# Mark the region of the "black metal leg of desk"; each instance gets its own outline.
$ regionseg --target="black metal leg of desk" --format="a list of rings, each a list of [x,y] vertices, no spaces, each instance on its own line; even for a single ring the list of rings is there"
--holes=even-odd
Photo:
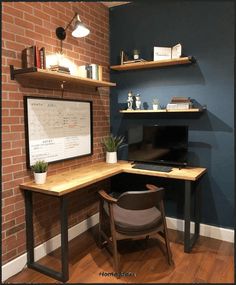
[[[61,256],[62,276],[62,281],[64,282],[68,280],[69,278],[69,272],[68,253],[68,225],[67,206],[67,200],[66,196],[62,196],[61,198],[60,196],[60,211],[61,231]]]
[[[189,253],[190,253],[192,248],[197,240],[199,236],[200,220],[200,213],[199,198],[200,192],[196,188],[197,182],[185,181],[185,196],[184,217],[185,222],[184,235],[184,252]],[[193,185],[195,189],[193,189],[195,198],[194,201],[194,209],[195,231],[192,237],[191,236],[190,230],[191,218],[191,199],[192,187]]]
[[[52,269],[38,263],[34,261],[34,244],[33,221],[33,209],[32,196],[32,192],[25,190],[24,193],[25,193],[26,223],[26,237],[27,259],[27,266],[53,278],[60,281],[65,282],[69,279],[69,274],[68,251],[68,231],[67,208],[67,200],[66,196],[59,197],[60,201],[60,211],[61,233],[61,266],[62,268],[60,273]]]
[[[29,268],[34,261],[34,242],[33,223],[33,211],[32,196],[32,192],[30,191],[25,190],[24,192],[25,196],[25,208],[26,226],[26,240],[27,258],[27,264]]]

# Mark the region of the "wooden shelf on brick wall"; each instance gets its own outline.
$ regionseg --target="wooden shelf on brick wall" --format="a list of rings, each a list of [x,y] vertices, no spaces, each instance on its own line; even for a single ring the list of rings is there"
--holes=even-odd
[[[46,69],[40,69],[35,67],[22,69],[14,69],[13,65],[10,65],[11,79],[18,81],[21,85],[25,87],[29,87],[45,89],[61,89],[61,85],[63,82],[63,88],[68,91],[73,90],[81,86],[94,87],[96,88],[101,87],[111,87],[116,86],[116,83],[109,82],[105,81],[95,80],[87,78],[84,78],[68,74],[60,73],[55,71],[51,71]]]
[[[182,57],[177,59],[173,59],[154,61],[148,61],[133,63],[131,63],[120,65],[111,66],[110,68],[113,70],[119,71],[123,71],[139,69],[145,69],[163,67],[168,66],[179,65],[190,64],[195,62],[196,61],[194,57],[190,56],[188,57]]]

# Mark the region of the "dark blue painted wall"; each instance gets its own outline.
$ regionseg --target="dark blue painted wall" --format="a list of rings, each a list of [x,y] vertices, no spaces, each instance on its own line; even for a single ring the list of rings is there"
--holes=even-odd
[[[111,65],[119,64],[119,54],[121,49],[131,52],[135,48],[140,49],[142,58],[149,60],[153,60],[153,46],[172,46],[178,43],[182,44],[184,54],[193,56],[197,59],[197,63],[189,66],[178,66],[165,68],[120,72],[111,71],[111,81],[116,82],[118,87],[111,89],[111,131],[116,134],[125,134],[128,127],[140,124],[154,124],[189,125],[189,165],[206,167],[208,171],[202,182],[202,223],[226,227],[233,227],[234,223],[233,217],[234,195],[234,3],[230,1],[145,1],[149,4],[140,2],[110,9],[110,35]],[[151,108],[153,98],[158,97],[161,105],[166,105],[173,96],[184,96],[193,98],[201,104],[207,106],[207,110],[203,115],[187,114],[126,115],[119,114],[118,110],[125,107],[128,90],[141,94],[141,100]],[[178,210],[170,200],[167,204],[167,215],[179,217]],[[119,153],[119,158],[127,159],[127,148],[122,148]],[[178,191],[178,185],[175,190]]]

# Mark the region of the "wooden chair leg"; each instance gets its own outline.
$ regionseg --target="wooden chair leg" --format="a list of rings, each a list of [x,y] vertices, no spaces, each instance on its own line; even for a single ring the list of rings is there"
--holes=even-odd
[[[113,255],[114,271],[117,273],[121,272],[119,270],[119,254],[117,248],[117,242],[115,237],[113,236],[115,235],[112,235],[112,239],[113,251]]]
[[[173,265],[172,255],[171,251],[168,237],[167,229],[164,225],[164,236],[166,247],[168,257],[168,261],[169,265]]]
[[[172,255],[169,242],[168,234],[167,230],[167,226],[165,216],[165,214],[163,202],[162,200],[159,205],[162,215],[162,219],[163,225],[164,236],[166,247],[168,258],[168,263],[171,265],[173,265]]]
[[[103,215],[103,207],[102,203],[103,205],[102,201],[100,201],[99,206],[99,227],[98,240],[98,244],[99,248],[102,248],[103,244],[102,235],[102,231]]]

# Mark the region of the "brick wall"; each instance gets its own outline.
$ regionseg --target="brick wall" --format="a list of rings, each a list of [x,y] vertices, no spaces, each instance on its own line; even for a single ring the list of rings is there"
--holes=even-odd
[[[56,27],[60,26],[65,27],[74,14],[74,9],[78,8],[81,19],[89,28],[91,32],[87,38],[73,39],[69,31],[63,45],[64,56],[77,65],[83,65],[89,63],[96,63],[103,66],[103,80],[109,80],[109,14],[108,9],[99,3],[53,2],[3,2],[2,7],[2,105],[2,190],[2,260],[4,264],[25,252],[25,212],[23,195],[19,188],[19,184],[31,180],[33,175],[26,167],[24,122],[23,101],[23,96],[41,96],[57,98],[62,96],[60,91],[28,88],[24,88],[15,81],[10,79],[9,65],[13,64],[15,68],[21,68],[21,50],[30,45],[45,46],[47,55],[49,55],[59,51],[60,43],[55,34]],[[75,92],[65,92],[63,97],[72,99],[93,100],[94,155],[82,158],[71,159],[64,162],[50,164],[48,175],[73,168],[91,164],[98,161],[104,160],[104,154],[100,143],[101,137],[109,133],[109,89],[100,87],[97,91],[90,88],[84,88]],[[34,199],[35,209],[34,213],[35,233],[35,243],[39,244],[55,235],[59,232],[58,213],[58,202],[53,198],[35,194]],[[108,187],[108,180],[74,193],[70,194],[69,215],[69,226],[74,225],[97,212],[97,201],[95,192],[102,187]]]

